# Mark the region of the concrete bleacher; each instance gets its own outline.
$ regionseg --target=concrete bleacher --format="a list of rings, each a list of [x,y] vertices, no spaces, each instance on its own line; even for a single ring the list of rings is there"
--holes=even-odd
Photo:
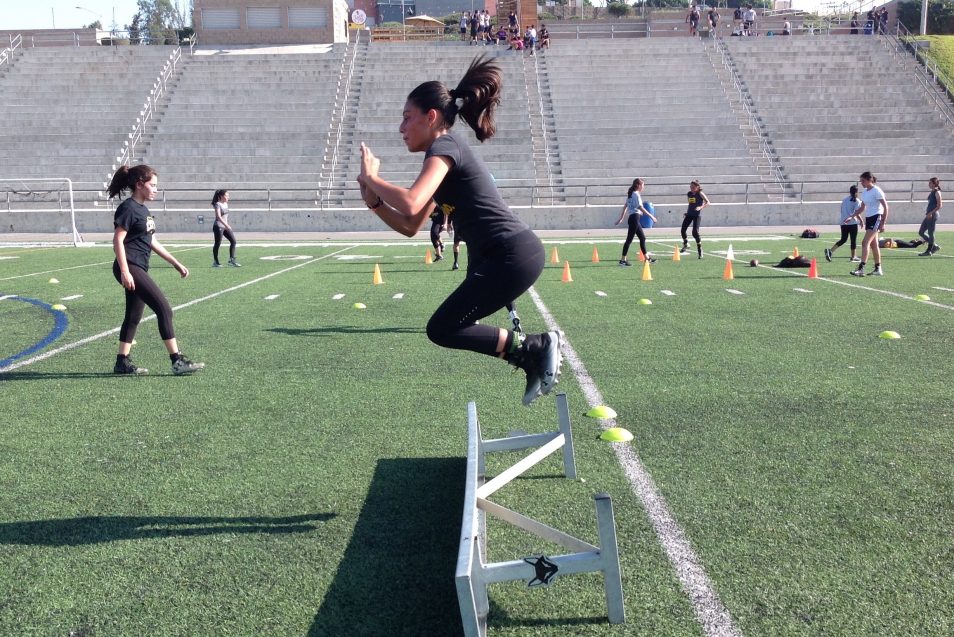
[[[912,74],[913,69],[895,58],[875,36],[805,37],[732,38],[726,39],[739,75],[751,93],[757,111],[791,182],[843,182],[846,189],[866,169],[884,179],[899,184],[907,180],[922,182],[935,174],[943,180],[954,177],[954,132],[943,123]]]
[[[628,184],[636,177],[644,178],[648,197],[684,197],[690,180],[699,179],[704,185],[726,181],[760,184],[757,167],[744,142],[737,118],[699,38],[669,38],[657,40],[651,39],[561,41],[546,53],[557,147],[566,184],[583,181]]]
[[[481,52],[493,57],[503,70],[503,92],[501,104],[496,112],[497,135],[480,144],[465,121],[457,120],[455,130],[466,134],[477,154],[483,158],[500,185],[531,187],[534,175],[530,122],[528,114],[526,83],[522,55],[491,46],[473,47],[459,41],[440,44],[406,43],[371,44],[367,49],[363,64],[364,76],[353,121],[345,144],[340,148],[336,187],[353,189],[346,193],[348,204],[358,203],[355,179],[360,169],[359,143],[365,142],[381,160],[381,176],[408,187],[420,172],[423,154],[409,154],[398,130],[406,97],[419,83],[438,79],[454,89],[475,56]]]
[[[216,188],[229,189],[235,202],[258,207],[273,205],[297,206],[314,205],[317,182],[334,106],[336,82],[341,68],[343,49],[335,46],[324,52],[306,52],[219,54],[215,51],[202,52],[188,59],[152,124],[147,127],[138,159],[153,166],[159,171],[165,204],[195,206],[211,199]]]
[[[84,47],[23,49],[0,79],[0,179],[40,179],[63,177],[71,179],[77,194],[77,205],[90,205],[96,198],[96,191],[103,191],[103,184],[157,76],[173,51],[173,47],[157,46],[153,47]]]

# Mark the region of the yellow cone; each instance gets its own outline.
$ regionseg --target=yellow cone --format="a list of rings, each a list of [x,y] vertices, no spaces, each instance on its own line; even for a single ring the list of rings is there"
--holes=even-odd
[[[554,246],[551,253],[551,263],[554,264],[559,264],[560,261],[558,253],[557,248]]]
[[[590,409],[586,414],[587,417],[599,419],[605,419],[616,418],[617,414],[612,408],[604,405],[600,405]]]
[[[653,281],[652,275],[650,269],[650,265],[648,261],[644,261],[643,272],[641,277],[643,281]]]
[[[633,440],[634,437],[632,433],[625,429],[618,427],[606,429],[600,436],[600,438],[605,441],[614,442],[627,442]]]
[[[573,281],[570,270],[569,262],[565,260],[564,264],[564,268],[562,278],[562,282],[568,283]]]
[[[726,280],[733,280],[734,278],[732,264],[732,262],[727,260],[726,265],[724,270],[723,279]]]
[[[677,244],[675,247],[674,245],[674,250],[672,259],[675,263],[681,261],[680,247]]]
[[[795,246],[793,250],[793,255],[792,253],[793,258],[798,258],[799,256],[799,252],[797,246]]]
[[[425,254],[424,263],[429,265],[433,263],[432,255],[430,249],[427,249]]]
[[[593,248],[592,259],[590,260],[594,263],[599,263],[600,261],[598,253],[597,248],[595,245]]]
[[[384,283],[380,270],[379,265],[375,263],[373,278],[373,284],[376,285]]]

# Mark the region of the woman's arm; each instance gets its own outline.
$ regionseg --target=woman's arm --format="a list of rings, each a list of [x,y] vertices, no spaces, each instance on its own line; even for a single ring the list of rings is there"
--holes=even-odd
[[[884,230],[885,225],[887,219],[889,215],[889,207],[886,199],[883,198],[879,200],[883,208],[883,213],[880,221],[879,232]]]
[[[170,253],[164,248],[158,240],[154,238],[151,244],[152,251],[169,263],[179,272],[182,278],[186,278],[189,274],[189,270],[182,264]]]
[[[366,193],[365,201],[388,226],[406,236],[413,237],[423,225],[434,208],[433,197],[438,187],[450,170],[451,159],[440,156],[432,156],[425,160],[420,173],[411,188],[404,188],[390,183],[380,177],[377,173],[379,162],[370,150],[362,144],[362,171],[358,178]],[[383,205],[377,205],[378,198]]]
[[[705,193],[700,190],[699,192],[699,196],[701,197],[703,202],[702,205],[697,208],[699,212],[710,204],[710,200],[708,198],[705,194]]]
[[[127,229],[117,226],[114,231],[113,244],[114,251],[120,270],[120,281],[124,288],[131,291],[135,290],[135,283],[133,278],[130,274],[124,246],[124,241],[127,234]]]
[[[626,213],[628,206],[628,199],[627,202],[622,207],[619,219],[616,221],[614,225],[619,225],[623,220],[626,214]]]

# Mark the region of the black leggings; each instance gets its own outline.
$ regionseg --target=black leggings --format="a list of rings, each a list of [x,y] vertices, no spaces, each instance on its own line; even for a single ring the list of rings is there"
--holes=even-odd
[[[938,215],[937,211],[929,217],[926,215],[922,221],[918,233],[928,244],[928,249],[934,248],[935,242],[935,232]]]
[[[529,229],[494,246],[492,253],[479,256],[471,250],[468,255],[468,273],[461,285],[439,306],[427,324],[427,335],[432,342],[443,347],[467,350],[493,356],[498,356],[499,328],[475,323],[511,303],[531,286],[543,271],[545,263],[545,249],[538,237]]]
[[[432,225],[430,231],[430,240],[435,250],[442,249],[443,244],[441,240],[441,230],[443,223],[436,219],[432,221]]]
[[[696,214],[694,215],[686,215],[683,220],[681,227],[681,236],[684,244],[688,243],[687,234],[687,230],[690,225],[692,225],[692,235],[697,244],[702,242],[699,232],[699,228],[702,215]]]
[[[850,238],[850,248],[853,252],[856,248],[858,229],[858,224],[847,224],[840,226],[841,232],[841,237],[839,241],[834,244],[834,249],[842,245]]]
[[[155,282],[151,279],[146,271],[139,267],[130,263],[128,267],[135,284],[135,289],[131,291],[124,288],[125,296],[125,315],[120,331],[119,340],[123,343],[132,343],[146,305],[156,313],[160,337],[165,341],[175,337],[172,318],[173,314],[172,308]],[[114,278],[121,283],[119,263],[114,260],[113,269]]]
[[[213,252],[214,261],[217,263],[219,260],[218,256],[222,238],[224,236],[230,243],[229,251],[230,259],[234,261],[235,257],[236,240],[234,234],[231,230],[227,229],[224,230],[217,225],[213,225],[213,233],[214,237]]]
[[[645,256],[647,251],[645,235],[643,230],[639,223],[640,216],[637,214],[630,214],[628,218],[628,230],[626,239],[623,246],[622,255],[624,260],[627,255],[634,236],[638,237],[641,252]]]

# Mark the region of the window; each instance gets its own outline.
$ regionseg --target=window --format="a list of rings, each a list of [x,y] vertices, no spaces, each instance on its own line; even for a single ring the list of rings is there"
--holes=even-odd
[[[240,29],[240,14],[238,8],[230,9],[202,9],[202,24],[204,29],[214,30],[221,29]]]
[[[248,29],[273,29],[282,27],[281,10],[279,7],[266,7],[262,8],[250,7],[247,10],[247,25]]]
[[[289,7],[288,12],[288,20],[289,28],[310,29],[324,28],[328,26],[328,12],[327,8],[297,7]]]

